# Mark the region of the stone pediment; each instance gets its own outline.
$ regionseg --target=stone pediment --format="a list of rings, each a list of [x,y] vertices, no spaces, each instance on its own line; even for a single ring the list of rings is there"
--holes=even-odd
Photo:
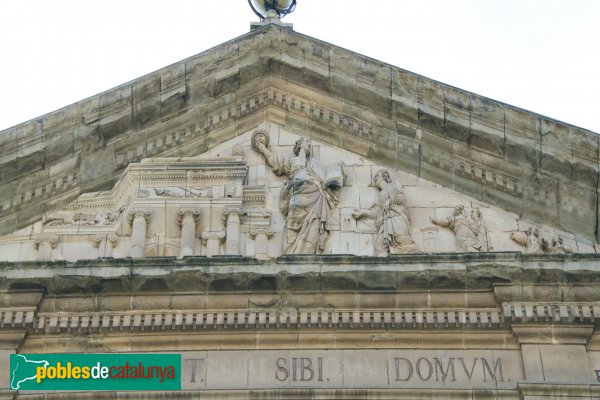
[[[264,259],[289,254],[348,254],[383,257],[396,254],[423,253],[512,251],[544,253],[595,252],[586,242],[578,241],[575,235],[548,225],[539,225],[490,204],[402,171],[395,171],[345,149],[299,135],[282,125],[267,123],[257,130],[243,133],[197,156],[152,158],[128,165],[111,190],[83,194],[62,209],[47,212],[33,225],[0,239],[0,256],[9,261],[65,259],[71,261],[101,257],[195,256],[240,255]]]
[[[30,225],[49,212],[58,211],[84,193],[110,190],[129,165],[148,158],[193,156],[206,153],[217,155],[220,144],[268,123],[281,126],[294,133],[306,135],[323,144],[335,146],[376,165],[409,174],[466,195],[478,203],[496,206],[536,225],[568,232],[588,252],[597,241],[598,143],[597,134],[452,87],[274,25],[268,25],[222,45],[111,90],[0,133],[3,150],[0,159],[2,192],[0,196],[0,232],[8,233]]]

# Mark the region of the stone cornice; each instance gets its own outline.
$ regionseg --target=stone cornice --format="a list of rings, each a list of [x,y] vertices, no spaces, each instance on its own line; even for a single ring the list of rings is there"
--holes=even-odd
[[[220,60],[213,49],[144,78],[160,80],[155,92],[134,90],[144,82],[137,80],[34,121],[27,122],[7,131],[5,170],[19,173],[7,173],[3,182],[13,185],[0,198],[0,232],[9,232],[38,220],[48,204],[62,206],[75,198],[78,193],[109,188],[116,176],[129,164],[147,157],[201,153],[234,136],[240,125],[254,129],[268,107],[275,112],[267,113],[272,122],[289,123],[315,138],[339,146],[376,161],[436,182],[481,199],[483,191],[502,209],[521,213],[524,218],[581,234],[587,241],[594,239],[596,212],[591,196],[595,197],[598,165],[598,138],[594,133],[448,86],[297,33],[269,26],[230,42],[227,46],[253,46],[265,51],[233,52],[236,56]],[[78,135],[75,150],[66,161],[61,147],[46,148],[41,138],[50,133],[59,140],[72,141],[73,124]],[[201,73],[212,63],[217,67],[224,62],[234,75]],[[184,64],[186,72],[163,82],[160,73]],[[10,138],[19,136],[19,151],[28,156],[17,159]],[[291,41],[311,58],[297,57],[297,51],[287,51]],[[132,110],[131,104],[153,104],[155,99],[158,108]],[[46,161],[53,175],[41,172],[39,158]],[[561,197],[583,201],[573,208]],[[43,207],[39,207],[40,199],[51,199]],[[24,177],[28,177],[26,185],[16,183]],[[315,47],[320,48],[319,54],[307,50]],[[552,209],[558,213],[540,212]]]
[[[445,308],[393,309],[367,309],[358,307],[354,309],[339,310],[323,309],[270,308],[260,309],[197,309],[82,312],[39,312],[29,309],[0,309],[0,329],[25,328],[33,332],[51,333],[68,332],[101,332],[123,330],[166,330],[226,329],[235,330],[278,329],[357,329],[405,331],[424,330],[475,331],[512,330],[522,343],[551,343],[586,343],[594,329],[587,321],[571,320],[568,326],[558,324],[552,318],[534,324],[514,326],[510,318],[505,316],[501,308],[469,308],[461,309]],[[589,317],[594,321],[600,318],[600,302],[593,304],[557,304],[557,307],[591,307],[597,311]],[[539,334],[547,331],[550,336]]]
[[[397,309],[383,310],[317,310],[287,309],[281,310],[265,309],[263,310],[161,310],[129,312],[65,313],[39,313],[35,321],[28,326],[37,332],[56,333],[62,331],[85,331],[134,330],[193,329],[317,329],[322,328],[410,330],[496,330],[505,328],[500,309],[476,310],[459,310],[437,309],[401,310]]]
[[[29,284],[38,285],[51,293],[61,293],[73,284],[86,286],[89,280],[119,279],[124,290],[133,290],[146,275],[138,273],[150,267],[153,271],[152,279],[164,280],[167,288],[173,291],[196,291],[200,288],[212,291],[212,277],[225,272],[236,284],[229,290],[252,291],[253,282],[264,278],[277,282],[269,285],[275,291],[279,285],[288,285],[295,290],[306,291],[386,291],[431,289],[440,290],[493,290],[502,301],[529,300],[534,298],[525,298],[523,293],[512,289],[515,285],[531,287],[561,287],[565,290],[575,290],[579,287],[594,286],[600,277],[597,268],[600,255],[590,254],[537,255],[505,252],[507,253],[431,254],[398,255],[380,258],[376,257],[336,255],[326,256],[284,256],[268,261],[261,261],[248,257],[188,257],[184,260],[167,257],[157,257],[149,259],[113,259],[83,260],[73,263],[58,261],[0,262],[0,290],[9,288],[27,276]],[[185,275],[188,271],[203,272],[192,279],[179,280],[174,278]],[[586,290],[589,301],[600,301],[600,292]],[[561,301],[563,292],[554,290],[555,298],[545,298],[550,301]],[[95,268],[93,277],[88,274],[89,268]],[[206,275],[206,267],[210,267],[210,273]],[[289,274],[291,265],[295,273]]]
[[[512,303],[502,303],[503,314],[504,318],[514,324],[545,324],[549,323],[558,324],[583,324],[594,325],[600,318],[600,302],[594,302],[585,303],[581,302],[558,302],[554,303],[532,302],[512,302]]]

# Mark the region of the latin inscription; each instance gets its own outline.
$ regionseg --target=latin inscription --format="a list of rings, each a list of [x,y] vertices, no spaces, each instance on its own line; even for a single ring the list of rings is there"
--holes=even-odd
[[[189,373],[189,383],[204,382],[204,375],[199,376],[198,372],[200,368],[204,365],[205,360],[202,358],[184,358],[183,359],[185,363],[189,363],[190,368]]]
[[[302,357],[298,358],[290,358],[292,359],[281,358],[277,359],[275,377],[278,381],[282,382],[287,381],[290,377],[292,382],[310,382],[314,380],[321,382],[323,382],[323,358],[317,357],[316,359]]]
[[[307,351],[293,350],[264,350],[260,351],[211,351],[182,354],[182,388],[189,389],[303,387],[337,387],[348,385],[377,388],[394,387],[421,388],[436,387],[469,388],[475,387],[514,388],[517,382],[524,379],[520,351],[503,351],[451,350],[447,351],[425,350],[311,350]],[[600,369],[596,373],[600,383]]]
[[[414,378],[424,382],[428,382],[432,380],[439,382],[473,381],[474,376],[483,377],[483,382],[504,382],[503,365],[503,359],[499,358],[493,361],[483,357],[468,359],[462,357],[454,358],[419,358],[415,361],[402,357],[395,357],[395,381],[402,382],[407,382]],[[474,375],[476,368],[481,368],[481,374]]]

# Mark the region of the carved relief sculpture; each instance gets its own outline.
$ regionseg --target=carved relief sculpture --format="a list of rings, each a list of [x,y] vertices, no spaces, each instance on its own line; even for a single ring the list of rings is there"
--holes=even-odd
[[[530,227],[525,231],[519,231],[511,232],[511,239],[522,246],[526,247],[526,253],[531,254],[540,254],[546,251],[547,247],[547,242],[540,236],[539,229],[534,227]]]
[[[93,237],[94,244],[98,249],[98,258],[107,257],[112,257],[112,252],[114,248],[118,245],[119,238],[116,234],[113,233],[109,234],[98,234]]]
[[[145,248],[147,223],[148,223],[153,210],[149,207],[134,207],[129,212],[129,221],[132,226],[131,235],[131,247],[129,253],[129,257],[136,258],[143,257]]]
[[[444,219],[438,220],[430,217],[430,221],[434,224],[443,227],[447,227],[455,232],[456,247],[458,252],[471,252],[488,251],[487,242],[486,231],[484,226],[480,211],[477,209],[472,210],[471,215],[467,215],[464,206],[460,205],[455,207],[451,216]]]
[[[46,214],[43,224],[46,226],[69,226],[73,225],[86,226],[91,226],[98,225],[96,226],[109,225],[115,223],[121,215],[122,210],[117,211],[85,212],[70,213],[68,212],[58,212]]]
[[[563,239],[557,234],[555,234],[552,240],[550,251],[553,254],[560,254],[573,253],[573,250],[570,246],[563,244]]]
[[[42,233],[35,236],[34,239],[35,245],[38,252],[38,260],[43,261],[50,261],[53,259],[52,255],[54,247],[56,249],[59,239],[58,235]]]
[[[276,175],[288,175],[288,180],[283,184],[280,197],[280,210],[286,218],[286,237],[284,243],[283,254],[319,254],[323,252],[329,234],[328,223],[333,210],[339,202],[339,194],[342,184],[343,178],[340,165],[329,167],[328,172],[324,173],[318,160],[311,157],[311,143],[309,139],[302,137],[297,141],[294,147],[293,156],[288,157],[271,153],[268,149],[268,136],[262,132],[257,132],[252,139],[253,148],[264,156],[267,163]]]
[[[225,237],[225,231],[222,230],[218,231],[204,231],[202,234],[202,240],[206,247],[206,256],[209,257],[218,256],[220,253],[220,245]]]
[[[222,211],[224,223],[226,230],[225,255],[237,255],[241,254],[240,243],[240,229],[241,217],[246,213],[241,207],[228,207]]]
[[[255,241],[255,257],[260,260],[264,260],[269,258],[269,247],[268,243],[269,239],[273,236],[273,231],[268,228],[259,228],[261,227],[250,230],[250,235]]]
[[[374,245],[376,256],[386,256],[390,254],[395,254],[418,253],[420,251],[410,236],[410,223],[406,206],[406,202],[402,185],[396,180],[392,181],[389,172],[384,169],[380,169],[376,174],[374,178],[374,184],[380,191],[377,202],[372,206],[370,210],[357,210],[352,214],[355,219],[359,220],[364,218],[375,219],[376,236]]]
[[[519,231],[511,232],[511,239],[517,243],[525,247],[528,254],[540,254],[544,253],[561,254],[573,253],[573,249],[569,246],[564,244],[561,236],[557,234],[554,235],[550,244],[541,236],[538,228],[530,227],[525,231]]]
[[[137,190],[136,194],[138,198],[159,198],[163,197],[172,198],[188,198],[211,197],[212,195],[210,187],[193,188],[179,187],[170,187],[164,188],[141,188]]]
[[[194,255],[194,243],[196,239],[196,225],[201,212],[200,208],[190,207],[181,207],[178,211],[178,223],[181,227],[181,234],[180,253],[179,257],[181,258]]]

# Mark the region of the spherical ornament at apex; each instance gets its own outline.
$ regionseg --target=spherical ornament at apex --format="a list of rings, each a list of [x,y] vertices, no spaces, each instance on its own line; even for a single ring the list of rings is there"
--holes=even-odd
[[[269,10],[274,10],[281,17],[293,11],[296,1],[294,0],[249,0],[255,11],[262,15],[263,19]]]

